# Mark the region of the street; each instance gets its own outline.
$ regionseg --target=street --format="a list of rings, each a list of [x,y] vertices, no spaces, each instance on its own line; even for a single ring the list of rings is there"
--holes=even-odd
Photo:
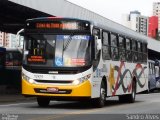
[[[101,119],[105,119],[106,117],[109,119],[121,118],[124,119],[132,119],[132,115],[131,117],[130,114],[134,114],[134,117],[140,117],[145,118],[147,114],[148,115],[152,115],[148,117],[153,117],[154,119],[158,119],[160,118],[159,113],[160,115],[160,93],[153,93],[149,94],[138,94],[136,97],[136,102],[132,104],[128,103],[121,103],[119,102],[117,97],[109,98],[107,99],[105,107],[101,108],[95,108],[93,107],[89,104],[82,102],[72,102],[52,101],[50,104],[47,108],[40,108],[34,100],[30,101],[15,103],[0,104],[0,111],[2,119],[2,120],[6,117],[12,118],[16,118],[19,120],[23,119],[24,120],[52,120],[54,119],[59,120],[84,119],[89,119],[96,120],[100,118]],[[136,116],[139,115],[142,114],[141,116]],[[112,115],[115,114],[117,115]]]

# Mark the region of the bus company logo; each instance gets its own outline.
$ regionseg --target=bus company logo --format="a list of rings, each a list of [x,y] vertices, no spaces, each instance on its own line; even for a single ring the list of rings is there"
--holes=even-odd
[[[43,75],[34,75],[34,78],[37,79],[42,79],[43,77]]]

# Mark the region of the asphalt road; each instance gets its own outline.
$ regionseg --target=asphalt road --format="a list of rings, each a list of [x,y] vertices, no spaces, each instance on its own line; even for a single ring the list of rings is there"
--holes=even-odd
[[[95,108],[91,106],[92,105],[84,102],[71,102],[55,101],[51,102],[49,106],[45,108],[42,108],[37,105],[36,101],[28,101],[16,103],[12,103],[2,104],[0,106],[0,119],[5,120],[57,120],[99,120],[141,120],[159,120],[160,118],[160,93],[154,93],[150,94],[138,94],[136,97],[136,102],[134,103],[121,103],[119,102],[117,97],[109,98],[107,99],[105,107],[101,108]]]

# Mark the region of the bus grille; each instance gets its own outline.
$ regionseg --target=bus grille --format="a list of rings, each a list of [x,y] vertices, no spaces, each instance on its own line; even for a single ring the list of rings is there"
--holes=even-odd
[[[65,84],[69,84],[73,82],[74,81],[66,81],[54,80],[35,80],[36,82],[41,83],[52,83]]]

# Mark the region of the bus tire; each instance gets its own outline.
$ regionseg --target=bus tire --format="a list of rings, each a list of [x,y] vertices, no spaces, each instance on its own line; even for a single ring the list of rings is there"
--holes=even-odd
[[[105,105],[106,99],[106,90],[105,83],[106,82],[102,81],[100,89],[100,97],[98,98],[93,99],[93,103],[95,107],[100,108],[101,108]]]
[[[132,93],[128,95],[123,95],[119,96],[119,101],[123,103],[125,102],[126,103],[134,103],[135,102],[136,92],[136,83],[137,82],[133,81],[132,86]]]
[[[49,105],[50,101],[50,99],[43,97],[37,97],[37,102],[40,107],[47,107]]]
[[[135,102],[136,94],[136,81],[133,81],[132,86],[132,93],[128,95],[128,102],[130,103],[134,103]]]

